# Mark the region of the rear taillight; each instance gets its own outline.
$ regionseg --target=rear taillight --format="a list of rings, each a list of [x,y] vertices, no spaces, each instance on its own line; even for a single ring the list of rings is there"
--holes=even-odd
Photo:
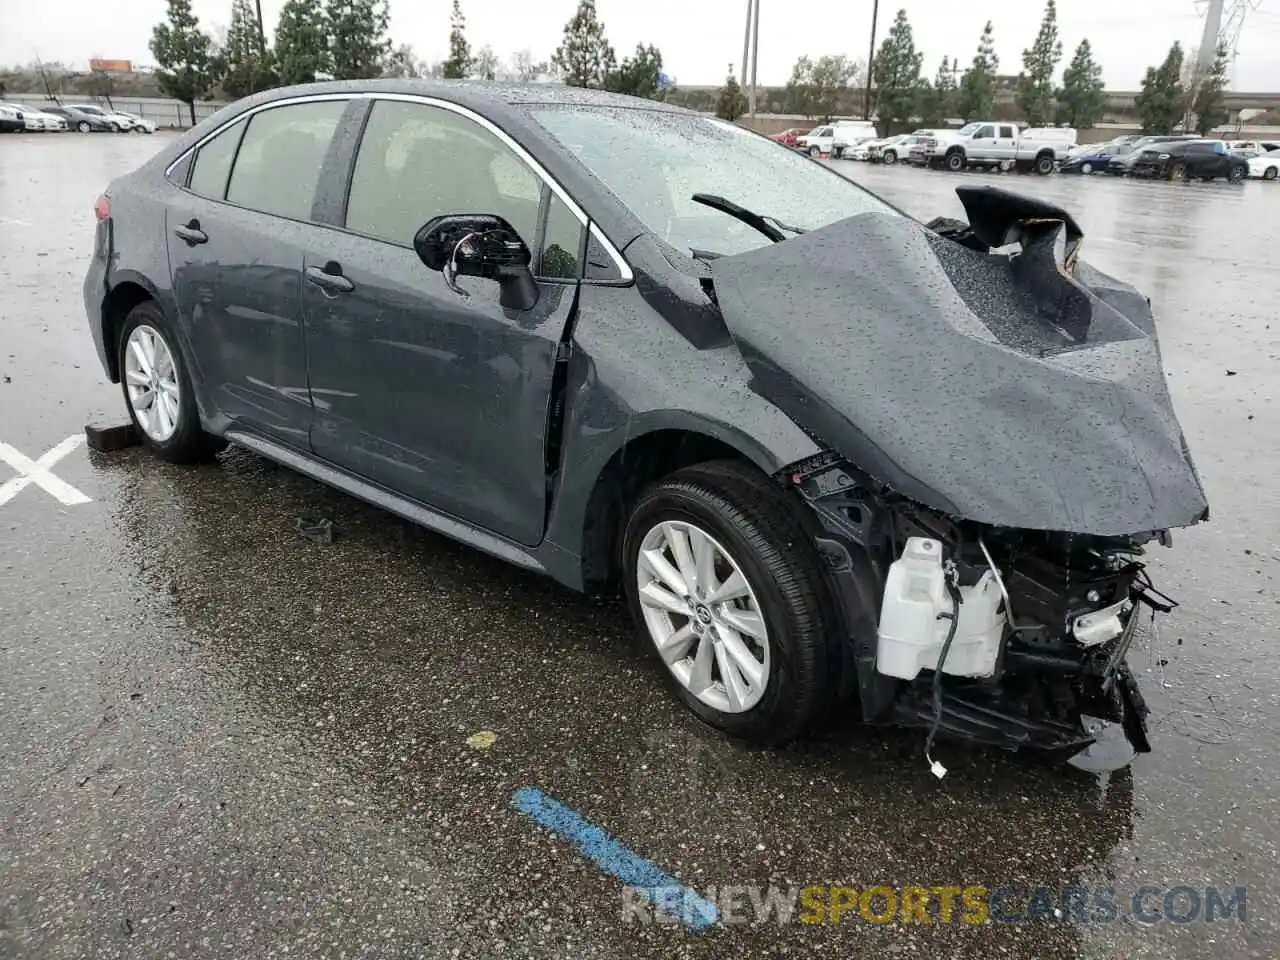
[[[94,212],[95,216],[98,221],[104,221],[110,218],[111,211],[109,198],[105,194],[99,196],[94,203]]]

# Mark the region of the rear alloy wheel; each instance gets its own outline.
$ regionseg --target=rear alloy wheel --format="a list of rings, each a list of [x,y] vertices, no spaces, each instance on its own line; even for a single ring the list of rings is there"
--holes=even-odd
[[[826,717],[839,684],[840,656],[838,632],[829,621],[819,557],[780,489],[748,467],[732,462],[711,462],[682,470],[650,487],[639,499],[623,535],[624,582],[631,611],[646,645],[654,653],[678,697],[705,722],[727,733],[758,744],[776,744],[806,732]]]
[[[142,441],[164,459],[177,463],[187,463],[207,459],[225,446],[225,442],[204,432],[200,425],[192,387],[180,353],[172,342],[163,313],[153,302],[148,301],[134,308],[125,319],[119,341],[119,367],[121,383],[129,413]]]
[[[78,122],[76,128],[81,133],[87,133],[91,132],[91,126],[89,122],[81,120],[83,121]]]
[[[881,159],[882,163],[890,165],[896,163],[897,159],[896,151],[892,149],[888,149],[882,152]]]

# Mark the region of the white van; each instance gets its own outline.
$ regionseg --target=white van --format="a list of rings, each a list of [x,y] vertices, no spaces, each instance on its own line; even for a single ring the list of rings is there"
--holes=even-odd
[[[878,131],[872,122],[864,120],[837,120],[815,128],[807,134],[797,138],[797,146],[815,158],[825,154],[837,157],[842,155],[845,149],[878,137]]]

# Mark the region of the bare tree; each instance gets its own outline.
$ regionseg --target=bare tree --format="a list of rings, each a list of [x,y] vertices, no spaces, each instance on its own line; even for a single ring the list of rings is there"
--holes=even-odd
[[[526,49],[514,53],[511,60],[510,73],[513,78],[521,82],[530,82],[538,80],[545,76],[558,77],[558,72],[548,60],[535,60],[531,51]]]
[[[499,58],[491,46],[486,45],[480,48],[474,55],[472,61],[472,77],[484,80],[496,80],[500,65]]]

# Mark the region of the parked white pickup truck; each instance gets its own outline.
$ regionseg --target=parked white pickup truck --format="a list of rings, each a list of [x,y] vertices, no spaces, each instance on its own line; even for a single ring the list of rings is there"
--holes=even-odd
[[[1066,158],[1068,152],[1076,143],[1077,131],[1071,128],[1032,128],[1019,133],[1015,124],[991,121],[970,123],[956,131],[939,131],[925,143],[926,160],[929,166],[959,171],[969,166],[990,168],[1032,170],[1041,175],[1052,173],[1059,161]]]

